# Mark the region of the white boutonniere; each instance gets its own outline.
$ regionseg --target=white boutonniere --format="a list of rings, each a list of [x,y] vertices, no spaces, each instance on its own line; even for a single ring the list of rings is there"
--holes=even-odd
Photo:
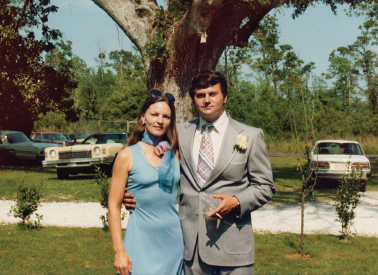
[[[248,141],[248,137],[241,134],[240,134],[237,136],[236,143],[234,146],[234,149],[241,151],[245,151],[247,148]]]

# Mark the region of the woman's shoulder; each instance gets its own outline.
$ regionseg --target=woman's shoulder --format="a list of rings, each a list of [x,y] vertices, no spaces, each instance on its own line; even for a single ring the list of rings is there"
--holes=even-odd
[[[132,158],[132,151],[130,147],[132,146],[127,146],[125,147],[118,152],[117,157],[118,158],[124,160],[126,160]]]

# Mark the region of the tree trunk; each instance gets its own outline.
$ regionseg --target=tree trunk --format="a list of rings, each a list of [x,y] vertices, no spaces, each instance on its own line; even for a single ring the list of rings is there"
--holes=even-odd
[[[136,46],[141,54],[148,81],[148,89],[156,88],[173,94],[176,99],[177,118],[178,122],[190,120],[196,115],[189,95],[190,83],[192,77],[202,70],[215,68],[226,46],[246,46],[249,38],[258,27],[259,23],[266,14],[275,7],[283,3],[284,1],[256,1],[251,2],[240,0],[236,1],[216,0],[195,0],[191,1],[187,10],[183,12],[182,19],[175,19],[163,36],[166,43],[169,57],[160,62],[156,57],[149,57],[145,47],[153,38],[157,30],[157,24],[154,22],[158,7],[157,2],[153,0],[140,0],[136,1],[126,0],[91,0],[109,14]],[[201,35],[205,36],[205,43],[201,43]],[[168,7],[171,5],[168,0]]]
[[[301,206],[301,245],[300,254],[300,258],[303,258],[304,256],[304,219],[305,201],[305,188],[303,185],[302,189]]]

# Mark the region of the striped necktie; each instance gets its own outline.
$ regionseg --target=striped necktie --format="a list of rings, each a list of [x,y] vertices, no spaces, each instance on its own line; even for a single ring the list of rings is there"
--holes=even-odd
[[[203,186],[211,174],[214,167],[214,152],[212,143],[210,135],[210,130],[214,127],[212,123],[208,123],[203,126],[202,137],[200,146],[198,164],[197,168],[197,172],[199,176],[200,182],[201,182]]]

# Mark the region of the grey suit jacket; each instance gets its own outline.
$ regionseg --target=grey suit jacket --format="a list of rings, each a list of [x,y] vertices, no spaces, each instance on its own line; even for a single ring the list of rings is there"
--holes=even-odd
[[[251,217],[250,213],[262,206],[270,200],[275,192],[270,162],[265,145],[262,130],[238,122],[229,117],[229,121],[216,164],[207,182],[201,187],[194,165],[192,153],[194,134],[199,120],[183,123],[177,125],[180,139],[181,177],[180,184],[180,214],[185,246],[184,260],[191,260],[195,249],[197,237],[200,257],[207,264],[217,266],[242,266],[254,264],[254,243]],[[230,214],[220,220],[207,217],[208,209],[208,197],[215,194],[236,195],[240,201],[241,211],[240,217]],[[248,137],[248,147],[244,152],[234,148],[239,133]]]

